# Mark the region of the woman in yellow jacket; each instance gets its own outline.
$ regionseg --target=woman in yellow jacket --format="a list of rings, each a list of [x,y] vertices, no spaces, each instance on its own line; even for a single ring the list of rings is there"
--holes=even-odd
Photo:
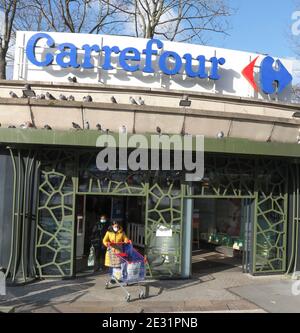
[[[116,267],[116,263],[112,263],[111,260],[109,253],[110,247],[112,245],[115,243],[130,243],[130,241],[123,230],[123,228],[115,221],[113,221],[112,226],[109,227],[103,239],[103,243],[104,245],[107,249],[105,259],[105,266],[110,267]],[[112,246],[111,250],[115,252],[115,253],[118,252],[117,245],[116,247]]]

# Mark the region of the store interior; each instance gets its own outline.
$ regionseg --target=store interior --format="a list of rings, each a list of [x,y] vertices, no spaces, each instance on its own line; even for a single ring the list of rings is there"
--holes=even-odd
[[[90,265],[89,260],[89,256],[91,255],[92,247],[96,248],[99,242],[102,248],[102,238],[97,230],[97,226],[100,222],[101,216],[106,216],[107,221],[105,228],[111,225],[111,221],[117,221],[122,227],[129,239],[131,239],[135,247],[141,252],[143,252],[145,240],[144,233],[145,235],[144,198],[138,197],[87,195],[80,195],[77,197],[76,210],[77,224],[76,247],[76,273],[80,272],[93,271],[98,270],[99,266]],[[100,251],[105,252],[104,247]],[[96,253],[97,258],[100,253]]]
[[[220,270],[235,269],[242,270],[244,257],[245,229],[245,224],[247,211],[244,200],[238,199],[195,199],[194,202],[192,226],[193,233],[192,242],[192,274],[199,273],[212,272]],[[122,196],[78,195],[76,205],[77,230],[76,241],[76,273],[95,272],[95,266],[89,264],[89,257],[91,253],[92,244],[95,244],[95,231],[101,217],[105,215],[108,221],[107,226],[113,221],[118,221],[137,250],[144,254],[145,240],[145,201],[144,197]],[[97,239],[96,242],[102,244],[102,240]]]
[[[239,199],[197,199],[194,201],[193,218],[193,234],[192,247],[193,251],[192,262],[192,269],[193,273],[212,272],[220,270],[235,269],[241,270],[243,265],[244,243],[246,213],[244,201]]]

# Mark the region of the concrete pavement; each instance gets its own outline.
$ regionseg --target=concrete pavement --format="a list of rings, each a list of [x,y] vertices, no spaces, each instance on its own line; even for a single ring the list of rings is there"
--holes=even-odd
[[[299,281],[295,281],[288,279],[283,278],[278,281],[273,281],[269,283],[250,285],[245,285],[237,287],[231,288],[230,291],[239,296],[253,302],[258,306],[263,309],[267,312],[276,313],[300,313],[300,287]],[[293,294],[293,288],[297,293]]]
[[[237,293],[237,288],[244,286],[255,287],[259,281],[264,284],[278,279],[278,277],[261,279],[242,274],[238,268],[223,268],[213,273],[196,274],[191,280],[159,281],[145,281],[141,288],[146,293],[146,299],[142,300],[138,299],[139,291],[138,286],[130,286],[128,289],[131,295],[131,302],[126,304],[124,292],[119,287],[114,287],[108,290],[105,289],[106,275],[100,274],[83,277],[72,280],[51,280],[39,281],[25,286],[8,288],[8,295],[0,298],[0,306],[13,306],[16,312],[33,312],[37,313],[48,312],[57,313],[64,312],[72,313],[96,312],[115,313],[119,312],[134,313],[144,312],[148,313],[171,312],[234,312],[238,311],[247,312],[264,312],[259,306]]]

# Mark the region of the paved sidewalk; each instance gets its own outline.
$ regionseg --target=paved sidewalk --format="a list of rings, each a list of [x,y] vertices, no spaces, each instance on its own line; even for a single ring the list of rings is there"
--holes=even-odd
[[[108,290],[104,288],[107,277],[101,274],[79,278],[72,280],[48,280],[40,281],[21,287],[14,287],[8,288],[8,294],[4,299],[0,295],[0,306],[13,306],[16,312],[31,312],[40,313],[45,312],[60,313],[73,312],[77,313],[96,312],[114,313],[118,312],[135,313],[144,312],[148,313],[169,312],[265,312],[259,306],[237,293],[237,288],[242,287],[256,288],[257,283],[266,285],[272,281],[280,281],[280,277],[256,278],[243,274],[236,268],[217,271],[211,274],[205,273],[194,276],[192,280],[160,281],[146,281],[142,287],[146,294],[147,298],[143,300],[138,300],[139,291],[137,286],[130,286],[131,302],[127,303],[124,298],[125,294],[120,288],[114,287]]]
[[[300,289],[300,281],[295,281],[288,279],[282,279],[279,281],[273,281],[267,284],[248,285],[232,288],[231,291],[237,295],[247,299],[251,302],[253,302],[263,309],[268,312],[275,313],[300,313],[300,297],[299,293]],[[297,290],[297,295],[292,293],[293,288]]]

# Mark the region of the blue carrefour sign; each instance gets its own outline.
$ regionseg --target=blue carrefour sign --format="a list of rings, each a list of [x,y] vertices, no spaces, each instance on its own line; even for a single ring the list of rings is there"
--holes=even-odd
[[[276,92],[276,87],[274,87],[274,82],[278,83],[277,84],[277,90],[279,94],[292,82],[293,78],[292,76],[284,66],[280,60],[276,60],[276,70],[273,66],[275,61],[272,57],[268,56],[268,57],[264,58],[261,64],[260,77],[260,81],[262,90],[267,94],[272,94]]]
[[[155,73],[153,61],[153,56],[159,55],[158,65],[160,71],[167,75],[175,75],[180,73],[184,69],[187,76],[194,78],[220,80],[219,67],[225,64],[226,60],[222,57],[221,58],[213,57],[206,59],[204,55],[200,55],[196,58],[197,66],[193,63],[195,60],[190,53],[186,53],[182,58],[177,52],[164,50],[164,44],[161,40],[153,39],[148,41],[145,49],[141,52],[136,48],[132,47],[128,47],[121,49],[117,46],[106,46],[92,45],[84,44],[81,48],[84,52],[83,61],[78,62],[78,49],[73,43],[61,43],[57,45],[52,37],[46,33],[36,33],[29,40],[26,47],[26,53],[30,62],[39,67],[45,67],[51,65],[54,61],[62,68],[79,68],[90,69],[95,67],[91,62],[92,52],[100,53],[104,51],[104,60],[101,68],[105,70],[110,70],[114,69],[112,62],[112,56],[117,54],[119,64],[125,71],[132,72],[141,71],[147,73]],[[38,60],[36,56],[36,52],[37,44],[41,39],[45,40],[49,49],[45,54],[42,59]],[[145,63],[142,67],[142,55],[145,56]],[[209,70],[206,66],[207,62],[210,63]],[[53,48],[58,50],[57,55]]]
[[[139,49],[128,45],[135,39],[122,39],[123,47],[120,47],[121,41],[117,38],[110,39],[109,43],[95,44],[85,44],[78,46],[70,42],[57,43],[55,34],[39,32],[32,35],[29,39],[25,48],[28,60],[36,66],[44,68],[56,63],[61,69],[93,69],[95,65],[95,60],[101,53],[101,61],[100,68],[106,71],[113,70],[117,68],[129,72],[137,72],[152,73],[159,72],[171,76],[182,74],[195,79],[192,84],[197,84],[197,79],[206,79],[207,82],[202,85],[207,91],[208,80],[224,80],[219,84],[215,84],[215,91],[228,92],[243,96],[249,93],[237,79],[242,67],[238,67],[243,54],[221,49],[217,50],[223,57],[217,57],[215,49],[202,47],[200,49],[205,55],[194,55],[196,48],[190,47],[195,51],[192,53],[178,53],[173,50],[167,50],[163,41],[158,39],[144,40]],[[293,78],[281,61],[265,55],[259,65],[256,64],[262,56],[258,56],[241,71],[243,75],[257,92],[261,91],[266,94],[281,93],[291,83]],[[40,42],[47,46],[43,50],[42,54],[37,54]],[[190,46],[187,44],[177,44],[177,48]],[[215,52],[213,57],[206,56],[211,52]],[[66,34],[62,34],[66,39],[71,38]],[[226,67],[220,68],[226,63]],[[145,85],[150,83],[145,81]],[[187,83],[186,87],[191,87]]]
[[[280,93],[292,82],[293,78],[286,68],[280,60],[276,60],[269,56],[265,57],[261,62],[259,69],[260,75],[260,80],[259,85],[254,78],[255,74],[255,69],[256,63],[259,57],[258,55],[254,60],[243,69],[242,73],[252,86],[254,90],[258,92],[260,87],[263,93],[267,94]],[[275,62],[276,67],[273,66]]]

